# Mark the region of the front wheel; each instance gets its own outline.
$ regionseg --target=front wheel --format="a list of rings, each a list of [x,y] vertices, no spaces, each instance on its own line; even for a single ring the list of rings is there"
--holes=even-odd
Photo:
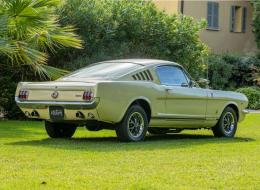
[[[234,109],[230,107],[226,107],[228,108],[225,108],[216,126],[212,128],[212,129],[214,136],[219,137],[234,137],[235,134],[237,129],[237,115]]]
[[[46,121],[45,122],[45,128],[47,133],[49,137],[54,138],[71,138],[75,132],[75,131],[77,127],[78,126],[70,124],[62,123],[53,123]]]
[[[147,131],[148,125],[148,121],[147,116],[144,110],[141,106],[137,105],[132,105],[127,111],[123,119],[118,125],[116,129],[116,133],[120,141],[129,142],[131,141],[134,142],[140,141],[144,139]]]

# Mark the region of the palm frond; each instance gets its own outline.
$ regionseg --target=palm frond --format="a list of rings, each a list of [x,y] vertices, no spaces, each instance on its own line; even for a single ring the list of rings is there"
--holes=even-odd
[[[3,38],[4,33],[5,35],[8,29],[7,25],[8,21],[8,15],[0,12],[0,37],[1,35]]]
[[[53,53],[55,53],[55,49],[66,47],[70,47],[80,49],[84,47],[82,45],[83,41],[76,35],[75,31],[75,27],[71,26],[62,27],[56,24],[54,24],[46,26],[45,30],[40,29],[36,29],[30,30],[30,34],[31,36],[28,42],[37,47],[45,52],[49,50]]]
[[[13,43],[15,43],[14,41],[10,41],[7,39],[2,38],[1,40],[0,38],[0,53],[7,55],[10,58],[12,58],[12,55],[16,53],[18,49],[17,50],[17,46]]]
[[[82,48],[82,41],[75,32],[75,28],[71,26],[62,27],[59,23],[58,17],[55,12],[55,8],[62,2],[58,0],[0,0],[1,5],[0,10],[0,53],[7,55],[11,60],[12,64],[21,65],[28,65],[39,75],[43,78],[50,78],[55,79],[66,73],[66,71],[47,66],[48,54],[46,54],[50,51],[54,53],[57,48],[67,47]]]
[[[69,73],[70,72],[62,69],[54,68],[56,67],[49,66],[45,64],[42,65],[40,65],[39,69],[43,69],[43,73],[47,78],[55,80]]]
[[[37,1],[32,1],[31,6],[34,8],[42,7],[46,7],[47,5],[47,7],[58,6],[60,2],[59,0],[35,0]]]
[[[47,58],[47,54],[31,48],[26,46],[28,45],[27,44],[22,42],[20,42],[16,44],[18,49],[17,53],[13,54],[13,60],[15,60],[17,64],[18,63],[24,64],[30,66],[35,72],[37,74],[43,79],[54,79],[54,80],[68,73],[67,71],[60,69],[56,68],[46,65]]]

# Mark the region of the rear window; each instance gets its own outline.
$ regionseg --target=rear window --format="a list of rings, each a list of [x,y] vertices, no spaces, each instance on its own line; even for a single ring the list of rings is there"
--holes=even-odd
[[[103,62],[105,63],[101,63],[93,64],[89,66],[71,73],[71,74],[68,75],[60,79],[63,80],[70,80],[74,78],[78,78],[85,79],[83,78],[100,79],[111,79],[116,78],[128,73],[128,72],[136,69],[143,66],[137,64],[131,63],[117,63]]]

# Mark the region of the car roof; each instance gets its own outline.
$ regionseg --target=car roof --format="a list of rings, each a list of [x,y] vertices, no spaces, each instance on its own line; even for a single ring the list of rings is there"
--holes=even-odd
[[[162,60],[154,59],[120,59],[118,60],[114,60],[104,61],[101,63],[131,63],[140,65],[144,66],[159,65],[167,64],[176,65],[180,66],[180,65],[174,62]]]
[[[91,71],[87,71],[88,68],[91,68],[90,65],[88,66],[73,72],[68,75],[67,75],[60,80],[72,80],[70,79],[76,80],[77,77],[78,79],[79,80],[88,80],[91,78],[96,80],[100,79],[105,80],[109,79],[110,80],[119,78],[137,71],[140,69],[143,69],[149,67],[164,65],[173,65],[180,66],[179,64],[169,61],[160,60],[154,59],[121,59],[117,60],[114,60],[104,61],[92,64],[92,66],[93,66]],[[106,67],[106,63],[116,64],[116,65],[120,66],[121,69],[115,69],[118,67],[114,67],[112,66]],[[93,70],[94,65],[99,67],[97,68]],[[88,73],[88,77],[85,76],[86,72]],[[104,68],[100,67],[103,64]],[[126,68],[121,66],[126,65]],[[132,65],[131,67],[128,65]],[[114,70],[112,69],[110,68],[114,68]]]

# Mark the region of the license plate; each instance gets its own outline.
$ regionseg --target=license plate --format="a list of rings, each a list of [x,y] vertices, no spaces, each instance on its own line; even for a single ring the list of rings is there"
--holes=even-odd
[[[51,121],[52,120],[63,120],[64,118],[64,108],[59,106],[51,106],[50,108],[49,106],[49,111]]]

